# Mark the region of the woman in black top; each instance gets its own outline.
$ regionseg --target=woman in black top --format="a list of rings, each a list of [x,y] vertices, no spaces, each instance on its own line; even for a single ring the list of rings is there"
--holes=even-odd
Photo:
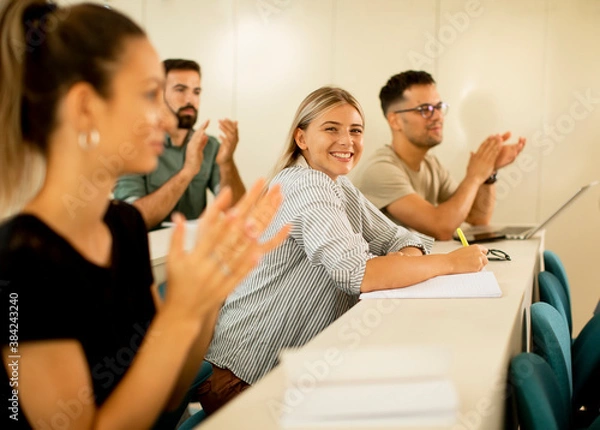
[[[42,0],[12,0],[4,2],[0,14],[0,217],[7,218],[0,226],[0,293],[2,316],[3,399],[3,414],[11,428],[150,428],[162,410],[176,407],[199,368],[223,300],[261,255],[282,241],[287,231],[268,243],[259,244],[257,238],[278,208],[281,198],[278,190],[261,197],[262,182],[258,182],[233,210],[227,211],[232,194],[224,189],[200,220],[198,242],[190,253],[183,251],[183,219],[178,216],[167,263],[168,291],[164,302],[153,300],[147,237],[142,217],[134,207],[106,199],[119,174],[146,172],[155,168],[165,129],[172,120],[163,105],[164,73],[158,57],[141,29],[127,18],[101,6],[86,4],[60,9]]]

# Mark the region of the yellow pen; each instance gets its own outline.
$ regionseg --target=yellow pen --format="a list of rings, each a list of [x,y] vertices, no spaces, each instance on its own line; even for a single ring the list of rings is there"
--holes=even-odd
[[[467,247],[469,244],[466,239],[463,232],[459,226],[456,231],[458,235],[463,246]]]

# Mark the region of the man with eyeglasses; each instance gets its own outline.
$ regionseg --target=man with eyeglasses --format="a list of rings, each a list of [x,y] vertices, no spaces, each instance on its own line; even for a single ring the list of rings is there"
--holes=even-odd
[[[444,117],[448,110],[448,105],[442,101],[437,91],[435,81],[429,73],[422,71],[407,71],[391,77],[381,90],[379,95],[383,111],[392,132],[392,143],[377,150],[357,179],[356,184],[366,197],[395,222],[431,236],[439,240],[450,240],[453,232],[465,221],[474,225],[484,225],[490,222],[495,202],[495,184],[497,171],[513,162],[525,145],[525,138],[520,138],[516,144],[503,145],[510,137],[510,132],[489,136],[470,157],[465,178],[459,183],[452,178],[447,170],[429,150],[442,142]]]

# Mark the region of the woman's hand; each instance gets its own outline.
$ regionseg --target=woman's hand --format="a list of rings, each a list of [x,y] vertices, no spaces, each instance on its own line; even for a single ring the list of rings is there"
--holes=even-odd
[[[259,237],[269,225],[281,204],[282,196],[279,187],[274,187],[264,194],[264,180],[259,180],[244,196],[234,208],[228,210],[231,200],[231,192],[229,188],[223,189],[199,219],[196,243],[193,249],[187,253],[184,249],[184,218],[180,215],[173,217],[176,224],[167,261],[167,274],[168,286],[165,301],[165,307],[169,305],[177,306],[176,310],[183,314],[187,313],[196,318],[219,309],[227,296],[258,262],[262,256],[283,242],[289,233],[289,227],[285,226],[269,240],[259,244]]]
[[[487,265],[488,261],[486,255],[488,250],[484,247],[479,245],[472,245],[460,248],[447,254],[451,261],[452,273],[460,273],[477,272],[483,269]]]

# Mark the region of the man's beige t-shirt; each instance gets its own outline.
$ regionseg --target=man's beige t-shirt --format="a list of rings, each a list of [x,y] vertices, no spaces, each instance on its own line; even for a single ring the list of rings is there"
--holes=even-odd
[[[390,144],[378,149],[368,161],[366,166],[362,173],[354,182],[357,187],[372,203],[389,217],[393,219],[386,210],[387,205],[407,195],[416,193],[434,206],[449,199],[457,189],[458,184],[450,175],[449,171],[443,167],[435,156],[427,154],[421,164],[419,171],[413,171],[397,156]]]

